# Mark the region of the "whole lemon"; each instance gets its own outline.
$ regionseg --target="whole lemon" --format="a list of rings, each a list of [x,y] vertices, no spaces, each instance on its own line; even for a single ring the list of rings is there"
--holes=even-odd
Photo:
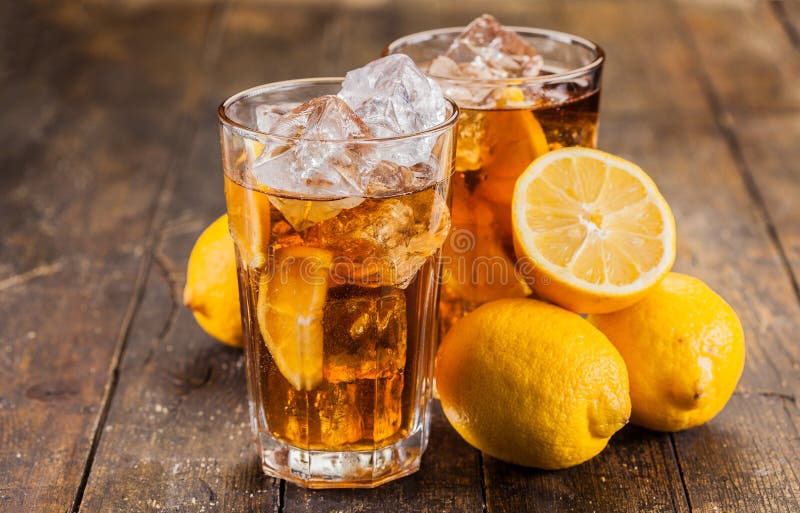
[[[237,279],[236,258],[233,240],[229,232],[227,215],[223,215],[204,230],[196,242],[191,252],[187,268],[187,275],[183,298],[184,304],[191,309],[197,322],[208,334],[227,345],[238,347],[242,347],[242,330]]]
[[[699,279],[678,273],[670,273],[643,299],[632,306],[614,313],[591,315],[588,320],[606,334],[625,359],[630,377],[633,423],[658,431],[678,431],[705,423],[721,411],[731,396],[743,371],[745,356],[744,334],[738,316],[725,301]]]
[[[627,371],[621,356],[605,336],[578,315],[544,302],[528,299],[501,299],[481,306],[460,320],[444,338],[438,352],[436,370],[437,387],[445,415],[456,430],[468,443],[494,457],[516,464],[546,469],[566,468],[584,462],[602,451],[613,434],[626,424],[630,414]]]

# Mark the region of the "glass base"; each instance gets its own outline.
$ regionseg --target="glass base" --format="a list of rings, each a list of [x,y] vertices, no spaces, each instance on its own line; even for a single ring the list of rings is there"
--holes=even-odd
[[[412,474],[419,469],[422,454],[427,444],[426,428],[420,425],[416,432],[397,442],[370,450],[329,451],[309,450],[290,445],[275,438],[270,434],[262,432],[258,435],[261,451],[262,469],[268,475],[288,481],[307,488],[317,489],[324,488],[373,488],[390,481]]]

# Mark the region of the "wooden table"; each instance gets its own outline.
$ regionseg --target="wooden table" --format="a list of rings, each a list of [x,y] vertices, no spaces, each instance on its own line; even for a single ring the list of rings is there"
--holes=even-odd
[[[796,1],[555,1],[453,2],[364,0],[343,2],[92,0],[0,2],[0,342],[0,512],[213,512],[217,511],[308,512],[800,512],[800,163],[800,4]],[[673,207],[679,229],[677,270],[700,276],[732,304],[744,322],[748,346],[747,365],[739,388],[722,414],[703,427],[670,436],[626,426],[597,459],[566,471],[546,472],[508,466],[465,445],[437,411],[430,446],[419,474],[370,491],[307,491],[262,475],[248,430],[242,352],[227,348],[205,336],[180,301],[187,255],[200,230],[224,210],[215,108],[227,95],[255,84],[304,76],[338,75],[375,57],[392,38],[423,29],[464,24],[486,8],[508,23],[556,28],[588,36],[603,45],[608,55],[602,106],[601,148],[631,158],[650,172]]]

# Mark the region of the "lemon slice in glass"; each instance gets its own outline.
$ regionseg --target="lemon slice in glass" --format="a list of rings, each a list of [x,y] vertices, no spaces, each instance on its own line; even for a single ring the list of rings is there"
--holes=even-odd
[[[307,247],[286,247],[276,250],[274,263],[260,281],[257,308],[257,318],[263,340],[277,368],[296,390],[313,390],[323,378],[323,309],[327,291],[332,255],[329,251]]]

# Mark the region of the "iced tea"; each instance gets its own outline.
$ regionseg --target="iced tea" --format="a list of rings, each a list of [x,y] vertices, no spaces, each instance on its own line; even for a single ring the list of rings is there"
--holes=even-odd
[[[427,413],[436,327],[436,304],[438,297],[439,253],[451,225],[447,202],[454,150],[456,108],[448,103],[447,122],[430,132],[385,140],[291,140],[243,130],[226,119],[236,115],[242,124],[259,114],[245,105],[224,114],[222,131],[225,193],[231,233],[236,247],[247,362],[252,427],[259,438],[264,471],[310,487],[373,486],[416,470],[427,441]],[[324,97],[303,104],[320,106],[308,119],[330,116],[335,123],[362,130],[357,118],[339,99]],[[286,100],[283,85],[241,100],[252,105]],[[302,177],[294,186],[305,188],[303,193],[280,190],[268,185],[273,178],[287,184],[312,168],[307,156],[322,173]],[[342,195],[330,194],[368,171],[370,176],[363,194]],[[301,101],[324,93],[341,82],[328,80],[295,94]],[[381,158],[381,154],[410,163],[418,154],[434,157],[409,166]]]
[[[470,47],[455,48],[454,42],[472,29],[478,34],[470,44],[488,43],[496,46],[507,43],[491,25],[499,22],[485,15],[466,28],[440,29],[407,36],[390,44],[385,53],[404,53],[411,57],[442,85],[443,90],[457,101],[461,112],[458,124],[457,152],[453,182],[452,231],[443,249],[443,281],[440,302],[440,331],[443,336],[456,320],[486,302],[500,298],[529,296],[532,292],[520,276],[512,238],[511,201],[515,180],[536,157],[548,151],[567,146],[596,146],[603,52],[597,45],[579,37],[547,30],[509,27],[528,47],[519,52],[521,59],[503,65],[537,66],[537,75],[532,77],[519,76],[496,69],[482,69],[473,63],[457,63],[458,56],[474,50]],[[440,59],[444,55],[452,55],[453,59]]]
[[[421,340],[431,336],[421,324],[432,312],[436,255],[429,248],[443,243],[449,223],[444,184],[396,197],[364,199],[357,206],[342,209],[335,200],[296,200],[249,189],[226,176],[225,181],[232,233],[238,238],[241,301],[249,316],[245,331],[252,353],[257,407],[262,408],[266,427],[275,438],[294,446],[320,450],[365,450],[395,442],[413,431],[424,384],[414,378],[427,360]],[[264,223],[256,232],[264,243],[264,255],[246,259],[247,247],[254,239],[247,218],[236,212],[238,205],[248,205]],[[311,222],[305,213],[324,211],[332,216],[320,222]],[[385,255],[374,255],[377,244],[391,244]],[[298,201],[296,216],[284,202]],[[273,206],[282,203],[285,213]],[[409,225],[418,233],[407,232]]]

